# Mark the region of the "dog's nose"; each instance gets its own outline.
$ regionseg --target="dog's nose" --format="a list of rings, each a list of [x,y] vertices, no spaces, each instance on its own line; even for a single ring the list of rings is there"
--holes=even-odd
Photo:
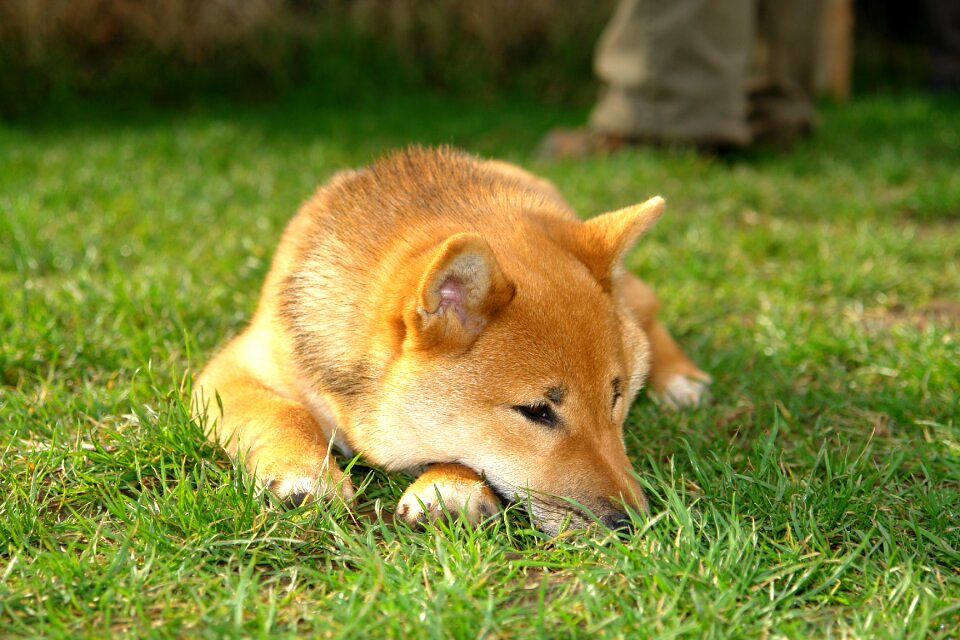
[[[629,532],[633,530],[633,525],[631,520],[627,514],[620,512],[616,512],[603,516],[601,519],[602,523],[608,528],[612,530],[620,530]]]

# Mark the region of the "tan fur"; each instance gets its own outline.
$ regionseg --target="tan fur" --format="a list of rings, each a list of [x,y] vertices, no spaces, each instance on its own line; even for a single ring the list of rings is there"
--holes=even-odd
[[[405,495],[400,508],[411,522],[422,517],[431,486],[440,492],[449,512],[489,513],[490,487],[506,500],[523,499],[538,527],[556,532],[568,519],[578,526],[589,519],[569,502],[576,501],[610,524],[622,521],[623,504],[645,509],[645,502],[624,449],[621,429],[630,403],[648,376],[656,390],[672,405],[698,401],[697,382],[709,380],[683,353],[655,317],[658,304],[650,288],[623,270],[620,258],[661,213],[661,198],[581,222],[550,183],[503,162],[484,161],[447,149],[412,149],[388,156],[368,168],[339,173],[307,202],[285,230],[251,325],[212,360],[197,381],[194,397],[209,434],[281,496],[297,501],[314,496],[352,498],[353,487],[329,455],[331,446],[357,452],[386,469],[414,469],[433,464]],[[530,408],[552,412],[548,420],[529,416]]]

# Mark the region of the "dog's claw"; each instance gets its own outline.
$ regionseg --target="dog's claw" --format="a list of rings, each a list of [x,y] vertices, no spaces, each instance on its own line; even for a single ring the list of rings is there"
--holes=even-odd
[[[294,507],[299,507],[305,503],[309,498],[310,494],[306,492],[294,492],[287,498],[287,502]]]
[[[316,500],[331,500],[338,499],[348,503],[352,501],[355,494],[355,490],[349,477],[337,471],[336,475],[331,474],[324,480],[322,472],[314,476],[305,474],[274,477],[267,477],[263,479],[266,488],[276,495],[289,507],[295,508]]]

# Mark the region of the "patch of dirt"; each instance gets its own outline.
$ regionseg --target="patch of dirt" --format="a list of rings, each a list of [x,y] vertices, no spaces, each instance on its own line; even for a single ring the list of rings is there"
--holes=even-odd
[[[947,328],[955,328],[960,327],[960,300],[940,299],[916,308],[911,308],[900,305],[865,310],[863,314],[863,321],[868,330],[885,330],[897,326],[910,325],[920,330],[924,330],[931,326]]]

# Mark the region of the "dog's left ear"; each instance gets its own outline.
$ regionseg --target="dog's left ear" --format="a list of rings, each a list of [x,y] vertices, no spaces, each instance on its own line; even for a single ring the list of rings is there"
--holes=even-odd
[[[656,196],[643,203],[600,215],[584,222],[574,251],[580,261],[589,269],[605,291],[610,291],[613,283],[623,272],[622,260],[641,235],[655,223],[663,212],[665,203],[662,197]]]
[[[417,347],[428,348],[444,346],[450,348],[465,348],[473,342],[496,313],[509,304],[515,294],[515,286],[505,276],[488,243],[477,234],[461,233],[450,237],[434,250],[420,278],[413,308],[408,310],[405,321],[410,335]]]

